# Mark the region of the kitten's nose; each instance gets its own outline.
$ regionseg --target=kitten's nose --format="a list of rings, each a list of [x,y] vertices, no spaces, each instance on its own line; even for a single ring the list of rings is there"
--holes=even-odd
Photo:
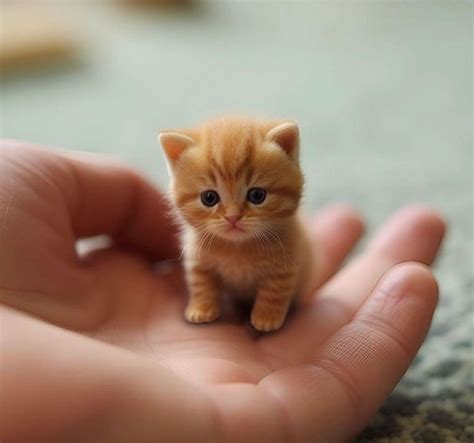
[[[237,215],[225,216],[225,219],[229,221],[232,225],[235,225],[238,220],[243,216],[240,214],[241,215]]]

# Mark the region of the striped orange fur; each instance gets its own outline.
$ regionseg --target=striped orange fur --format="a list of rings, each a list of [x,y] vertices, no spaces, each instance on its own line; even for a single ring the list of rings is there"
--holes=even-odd
[[[185,312],[186,320],[195,323],[211,322],[220,315],[220,295],[225,292],[235,297],[243,297],[255,299],[251,315],[251,323],[257,330],[270,331],[280,328],[284,322],[292,299],[301,293],[307,281],[310,258],[310,249],[298,212],[304,182],[299,163],[299,132],[295,121],[262,121],[238,117],[227,117],[210,121],[195,129],[161,132],[160,138],[168,163],[171,176],[170,195],[183,226],[182,243],[189,294],[189,302]]]

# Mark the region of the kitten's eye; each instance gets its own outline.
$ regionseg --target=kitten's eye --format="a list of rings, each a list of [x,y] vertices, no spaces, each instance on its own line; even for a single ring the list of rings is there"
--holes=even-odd
[[[262,188],[252,188],[248,191],[247,196],[247,198],[251,203],[256,204],[260,204],[265,200],[266,196],[266,191]]]
[[[218,194],[217,192],[212,190],[207,190],[209,191],[204,191],[201,195],[201,200],[204,205],[210,207],[214,206],[218,203],[220,199]]]

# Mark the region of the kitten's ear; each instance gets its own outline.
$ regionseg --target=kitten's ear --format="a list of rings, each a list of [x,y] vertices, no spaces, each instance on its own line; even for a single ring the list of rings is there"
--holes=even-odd
[[[186,135],[174,132],[163,132],[159,134],[158,138],[166,156],[170,170],[172,170],[182,153],[189,147],[195,144],[195,141],[190,137]]]
[[[265,138],[269,141],[275,142],[277,144],[285,151],[292,160],[298,160],[299,152],[299,130],[298,126],[296,122],[287,122],[277,126],[272,129],[267,133]]]

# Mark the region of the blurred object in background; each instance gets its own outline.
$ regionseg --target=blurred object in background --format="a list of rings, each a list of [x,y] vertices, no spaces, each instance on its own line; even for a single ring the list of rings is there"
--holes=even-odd
[[[27,2],[17,3],[8,3],[2,2],[0,8],[0,72],[9,72],[18,68],[26,68],[54,63],[71,61],[77,57],[79,45],[78,41],[64,17],[56,9]]]
[[[127,6],[138,7],[164,7],[168,8],[183,7],[187,7],[193,4],[193,0],[116,0],[120,3]]]

